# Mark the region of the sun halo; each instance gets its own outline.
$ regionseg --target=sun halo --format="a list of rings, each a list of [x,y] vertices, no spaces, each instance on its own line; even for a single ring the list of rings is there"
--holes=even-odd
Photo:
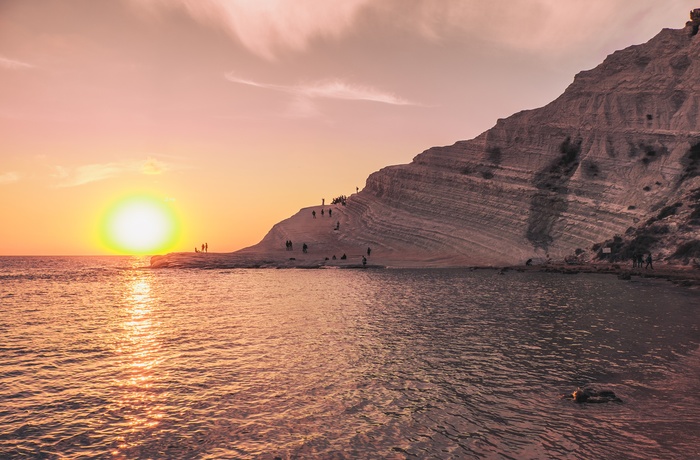
[[[170,204],[164,200],[148,195],[133,195],[118,200],[106,210],[101,220],[100,227],[100,235],[103,245],[110,250],[124,254],[142,255],[168,252],[177,244],[180,232],[180,226],[176,215]]]

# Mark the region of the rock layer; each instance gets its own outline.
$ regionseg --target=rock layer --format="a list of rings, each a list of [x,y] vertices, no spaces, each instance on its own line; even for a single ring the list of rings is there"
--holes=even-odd
[[[254,254],[289,264],[289,253],[284,251],[284,241],[307,242],[317,251],[292,263],[351,252],[355,264],[367,246],[373,247],[375,259],[387,265],[414,266],[515,265],[530,259],[599,258],[622,259],[634,252],[653,252],[656,258],[678,259],[685,263],[700,255],[700,41],[695,18],[680,30],[665,29],[647,43],[612,53],[597,68],[579,73],[561,96],[542,108],[516,113],[474,139],[424,151],[409,164],[387,167],[370,175],[363,191],[348,198],[345,205],[334,206],[333,219],[311,219],[311,207],[276,225],[258,245],[232,254],[227,261],[255,259]],[[156,259],[154,265],[168,265],[168,257]],[[688,250],[677,253],[684,244]]]

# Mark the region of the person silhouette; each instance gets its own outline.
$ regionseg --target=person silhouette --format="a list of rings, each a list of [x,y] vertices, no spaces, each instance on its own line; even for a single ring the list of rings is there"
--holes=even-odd
[[[312,213],[313,218],[315,219],[316,217],[316,212],[317,211],[313,210]]]
[[[332,209],[330,209],[328,210],[329,218],[332,217]]]
[[[208,252],[208,243],[205,242],[204,246],[205,250],[205,252],[209,253]]]
[[[367,249],[367,257],[369,257],[371,253],[371,249],[369,246]]]
[[[362,263],[363,267],[366,266],[367,262],[367,260],[363,255],[362,259]]]
[[[201,247],[201,252],[204,252],[205,248],[205,244],[202,244]]]

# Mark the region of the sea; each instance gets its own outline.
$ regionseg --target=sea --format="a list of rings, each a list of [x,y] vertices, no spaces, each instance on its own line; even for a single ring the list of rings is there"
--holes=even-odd
[[[262,269],[252,270],[150,269],[147,257],[0,257],[0,458],[54,459],[700,459],[700,292],[655,279],[618,280],[615,276],[458,269]],[[583,385],[612,391],[623,401],[582,405],[564,397]]]

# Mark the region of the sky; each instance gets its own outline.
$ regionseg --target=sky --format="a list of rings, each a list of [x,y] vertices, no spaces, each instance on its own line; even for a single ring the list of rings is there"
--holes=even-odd
[[[544,106],[563,92],[577,72],[595,67],[612,51],[648,41],[663,28],[682,28],[696,2],[677,0],[325,0],[0,0],[0,255],[91,255],[112,253],[97,236],[106,210],[130,194],[147,194],[167,204],[178,216],[180,236],[172,250],[188,251],[206,241],[211,252],[229,252],[258,243],[275,223],[307,207],[362,189],[369,174],[391,164],[406,164],[427,148],[473,138],[516,111]]]

